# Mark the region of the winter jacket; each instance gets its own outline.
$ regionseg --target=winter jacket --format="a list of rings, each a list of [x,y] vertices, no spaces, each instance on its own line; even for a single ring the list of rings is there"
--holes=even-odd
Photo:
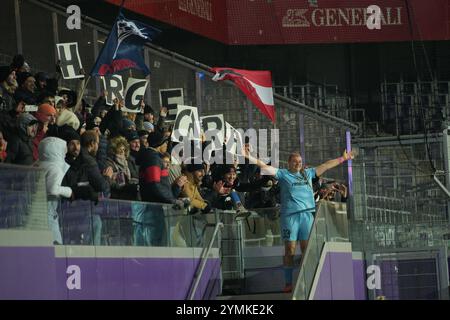
[[[171,203],[175,203],[176,197],[180,191],[178,186],[171,187],[169,180],[169,174],[167,169],[164,169],[163,163],[159,153],[155,150],[151,148],[147,148],[140,151],[137,163],[139,166],[139,181],[142,200],[149,202]]]
[[[38,160],[39,159],[38,148],[40,142],[46,137],[47,134],[48,133],[43,131],[44,125],[41,123],[40,122],[36,135],[33,139],[32,141],[33,143],[33,157],[34,161]]]
[[[123,176],[123,180],[119,182],[118,180],[111,179],[110,184],[111,194],[111,198],[116,199],[135,201],[138,200],[138,192],[139,190],[137,182],[138,182],[138,176],[136,176],[135,167],[132,174],[131,172],[130,163],[129,159],[127,159],[127,163],[128,169],[130,173],[130,178],[127,177],[125,173]],[[124,173],[116,162],[114,158],[107,158],[107,166],[112,167],[114,174]]]
[[[81,157],[80,174],[82,175],[86,175],[89,183],[93,188],[97,192],[102,192],[105,196],[109,197],[110,191],[110,186],[106,178],[102,174],[97,164],[96,160],[93,156],[88,153],[87,149],[82,147],[80,153],[79,157]]]
[[[103,134],[108,129],[110,133],[109,138],[112,138],[116,136],[121,134],[123,130],[122,123],[122,112],[123,111],[119,110],[110,109],[100,124],[100,130]]]
[[[187,178],[187,182],[185,183],[181,192],[181,196],[184,197],[189,197],[191,206],[198,209],[202,209],[202,210],[206,208],[208,204],[207,203],[203,198],[200,193],[198,185],[195,184],[193,175],[190,173],[186,173]]]
[[[72,195],[72,189],[69,187],[62,186],[62,183],[64,176],[69,168],[69,166],[64,159],[67,149],[65,140],[55,137],[49,137],[44,139],[43,139],[39,145],[39,167],[44,169],[45,171],[47,198],[48,220],[49,227],[52,232],[54,242],[62,244],[62,238],[59,226],[57,208],[60,197],[70,198]]]
[[[17,104],[12,94],[10,94],[7,90],[3,85],[4,84],[0,84],[0,95],[2,103],[0,103],[0,111],[9,111],[14,110]]]
[[[37,101],[36,97],[34,93],[25,89],[19,88],[15,91],[15,93],[14,97],[16,101],[24,101],[26,104],[31,105],[36,105]]]
[[[107,161],[107,156],[108,142],[107,138],[103,135],[99,135],[99,147],[96,156],[97,163],[100,170],[103,171],[107,166],[106,159]]]
[[[15,110],[10,110],[12,111],[0,111],[0,130],[2,131],[4,138],[8,141],[9,141],[11,136],[16,134],[17,132],[17,126],[16,128],[17,122],[17,116]]]
[[[46,169],[46,188],[49,199],[56,199],[62,196],[68,198],[71,196],[72,191],[70,187],[62,187],[62,181],[70,166],[65,162],[66,146],[66,142],[60,138],[54,137],[49,137],[43,139],[39,145],[39,167]]]
[[[32,121],[37,121],[37,119],[30,114],[26,113],[22,113],[17,120],[17,127],[16,134],[12,134],[8,139],[7,154],[6,162],[17,164],[26,165],[30,165],[34,163],[33,154],[33,142],[31,137],[27,133],[27,129],[29,125]]]
[[[103,97],[99,97],[92,108],[91,113],[93,116],[94,117],[99,117],[100,115],[101,110],[109,110],[110,108],[111,107],[106,104],[106,99]]]

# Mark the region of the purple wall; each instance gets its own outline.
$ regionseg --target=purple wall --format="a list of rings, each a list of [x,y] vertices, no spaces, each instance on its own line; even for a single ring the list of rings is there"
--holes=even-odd
[[[389,300],[397,300],[400,298],[399,295],[398,271],[398,261],[394,260],[386,260],[378,262],[381,272],[381,289],[375,289],[375,296],[385,296]]]
[[[54,247],[0,247],[0,299],[53,299],[57,298],[56,281],[55,275],[56,273],[54,251]]]
[[[355,300],[367,300],[366,279],[366,273],[365,271],[366,269],[364,260],[355,260],[357,259],[353,260],[353,281],[355,293]]]
[[[323,267],[320,273],[317,287],[314,296],[314,300],[351,300],[355,299],[355,292],[353,284],[354,279],[353,276],[353,261],[351,252],[328,252],[326,255]]]
[[[80,258],[55,258],[53,247],[0,247],[0,299],[145,299],[186,299],[187,294],[199,259],[187,258],[100,258],[96,257]],[[209,259],[206,265],[195,299],[214,299],[220,290],[220,259]],[[80,267],[81,273],[81,289],[69,290],[66,285],[67,277],[66,270],[69,265],[76,265]]]

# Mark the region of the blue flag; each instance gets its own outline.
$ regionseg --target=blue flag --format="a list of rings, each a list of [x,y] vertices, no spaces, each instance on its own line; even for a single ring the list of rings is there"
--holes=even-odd
[[[151,72],[145,64],[142,53],[143,46],[145,42],[153,40],[162,31],[133,20],[128,20],[120,13],[100,53],[90,74],[92,76],[113,74],[130,68],[139,69],[146,75]]]

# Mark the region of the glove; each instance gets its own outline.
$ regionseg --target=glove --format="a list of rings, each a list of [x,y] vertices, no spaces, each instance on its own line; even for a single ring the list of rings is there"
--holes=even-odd
[[[173,201],[173,209],[178,210],[182,210],[180,209],[184,208],[184,201],[181,199],[177,199]]]
[[[75,200],[79,199],[84,200],[89,200],[93,202],[94,202],[96,206],[98,203],[98,193],[89,185],[85,186],[76,186],[72,188]]]
[[[182,198],[181,201],[182,199],[184,208],[188,208],[189,207],[191,202],[189,198]]]
[[[210,204],[206,201],[205,201],[207,205],[206,206],[205,208],[201,210],[202,215],[203,214],[206,214],[210,212],[212,208],[211,208]]]

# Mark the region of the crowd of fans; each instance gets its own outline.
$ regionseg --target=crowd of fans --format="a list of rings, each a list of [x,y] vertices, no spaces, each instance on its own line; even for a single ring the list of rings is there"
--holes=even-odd
[[[236,210],[241,213],[248,209],[276,207],[279,202],[279,190],[276,179],[261,175],[258,167],[252,164],[231,165],[177,164],[171,158],[170,152],[174,145],[171,139],[171,124],[166,121],[167,109],[162,106],[157,114],[151,106],[141,100],[141,113],[127,113],[122,111],[123,101],[115,100],[112,106],[106,104],[106,91],[101,95],[91,108],[75,91],[59,87],[60,72],[51,76],[41,72],[33,75],[23,56],[17,54],[10,65],[0,67],[0,162],[22,165],[36,165],[46,169],[49,223],[54,235],[54,242],[60,244],[64,242],[59,231],[57,208],[59,201],[89,200],[95,203],[104,198],[171,204],[177,208],[182,208],[199,218],[200,223],[204,223],[201,216],[215,208],[225,210]],[[162,214],[155,206],[137,205],[133,207],[132,217],[135,224],[134,237],[136,244],[149,245],[161,245],[160,222]],[[317,199],[345,201],[347,194],[345,185],[336,183],[321,183],[319,179],[315,185]],[[101,220],[98,214],[93,220],[95,230],[101,230]],[[101,244],[97,233],[91,241],[95,244]],[[30,106],[37,106],[37,110],[29,110]]]

